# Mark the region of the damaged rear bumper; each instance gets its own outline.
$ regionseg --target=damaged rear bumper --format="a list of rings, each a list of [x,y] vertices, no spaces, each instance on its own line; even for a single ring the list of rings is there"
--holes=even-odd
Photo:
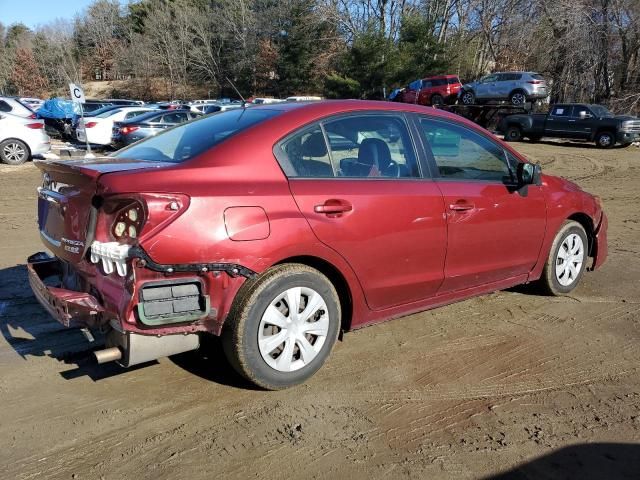
[[[35,296],[42,306],[58,321],[67,327],[95,327],[104,323],[103,314],[105,309],[94,296],[88,293],[75,291],[63,288],[63,278],[62,265],[59,259],[49,257],[41,252],[28,258],[27,265],[29,282]]]

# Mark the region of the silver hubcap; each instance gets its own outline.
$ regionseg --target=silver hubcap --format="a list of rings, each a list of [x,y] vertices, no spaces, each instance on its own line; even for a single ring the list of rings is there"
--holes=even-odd
[[[21,161],[24,157],[26,153],[25,149],[21,145],[17,143],[10,143],[4,146],[3,151],[4,156],[7,160],[14,161]]]
[[[558,252],[556,260],[556,277],[559,283],[563,286],[568,286],[572,284],[576,281],[581,269],[584,259],[584,245],[580,236],[576,234],[570,234],[563,241]]]
[[[600,138],[600,144],[603,146],[609,146],[611,143],[611,137],[608,135],[602,135]]]
[[[292,372],[300,369],[309,364],[320,352],[326,340],[329,329],[329,318],[326,303],[320,294],[314,290],[306,287],[295,287],[287,290],[276,297],[266,309],[260,321],[258,337],[258,345],[262,357],[267,364],[274,369],[281,372]]]
[[[519,105],[525,103],[526,99],[525,95],[521,93],[517,93],[512,96],[512,104],[517,105]]]

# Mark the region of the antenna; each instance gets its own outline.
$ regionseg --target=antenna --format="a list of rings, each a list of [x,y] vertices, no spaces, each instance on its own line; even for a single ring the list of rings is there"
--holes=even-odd
[[[227,77],[224,78],[229,82],[229,83],[235,91],[242,101],[242,104],[243,108],[245,107],[247,103],[245,99],[241,94],[232,81]]]

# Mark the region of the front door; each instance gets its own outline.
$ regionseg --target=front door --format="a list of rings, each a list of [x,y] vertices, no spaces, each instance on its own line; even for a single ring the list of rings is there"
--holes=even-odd
[[[376,310],[420,300],[436,294],[443,280],[446,243],[446,226],[442,196],[435,182],[421,175],[404,115],[381,114],[356,114],[328,119],[290,136],[279,145],[279,161],[289,163],[282,168],[287,174],[294,199],[319,240],[341,254],[354,270],[362,286],[369,308]]]
[[[423,117],[419,119],[420,130],[432,155],[433,168],[437,171],[437,183],[443,195],[446,211],[448,230],[447,255],[445,266],[445,278],[440,293],[450,292],[507,279],[530,272],[536,263],[542,243],[546,224],[546,202],[541,187],[532,185],[520,190],[513,187],[516,166],[516,159],[510,157],[499,143],[488,136],[457,124]]]

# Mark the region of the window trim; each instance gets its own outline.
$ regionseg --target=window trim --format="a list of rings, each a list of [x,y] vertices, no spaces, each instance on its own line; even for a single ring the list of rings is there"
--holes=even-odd
[[[495,138],[484,132],[478,131],[463,124],[446,119],[428,115],[415,113],[414,116],[415,127],[417,130],[428,166],[432,173],[432,179],[437,182],[464,182],[496,184],[502,185],[506,187],[511,187],[517,184],[516,176],[517,165],[512,165],[509,159],[511,155],[517,162],[521,162],[518,158],[505,149]],[[452,125],[478,135],[484,138],[496,146],[503,154],[506,165],[510,172],[511,182],[506,182],[503,180],[489,179],[453,178],[441,175],[436,161],[430,146],[422,134],[420,122],[423,118],[428,120],[442,123],[446,125]]]
[[[344,181],[420,181],[432,180],[429,169],[425,172],[421,158],[421,150],[418,144],[419,138],[414,130],[411,119],[406,112],[398,111],[360,110],[327,115],[306,124],[288,133],[275,142],[272,150],[277,162],[288,181],[306,180],[329,181],[333,180]],[[408,133],[410,146],[413,151],[418,172],[418,176],[404,177],[345,177],[341,176],[327,177],[311,177],[289,176],[285,170],[284,164],[290,171],[294,170],[288,156],[284,150],[283,145],[291,138],[299,134],[303,134],[317,126],[322,130],[334,176],[336,172],[331,155],[330,144],[325,130],[324,123],[356,116],[382,116],[394,117],[400,119],[404,124]]]

